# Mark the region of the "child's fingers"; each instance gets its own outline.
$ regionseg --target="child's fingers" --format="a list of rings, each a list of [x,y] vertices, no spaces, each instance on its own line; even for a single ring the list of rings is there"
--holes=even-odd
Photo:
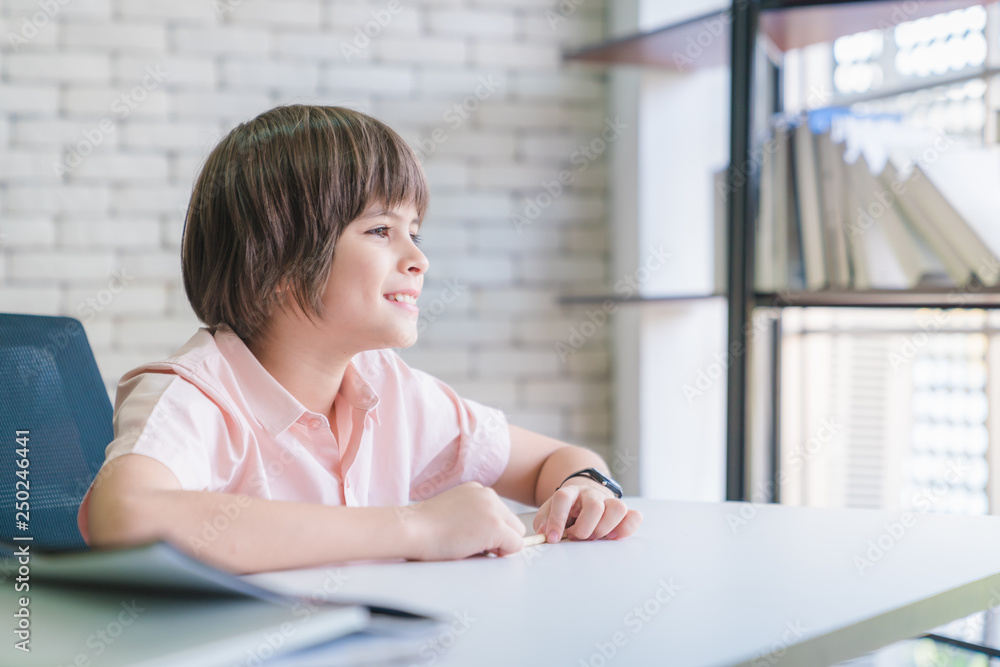
[[[643,519],[642,515],[638,510],[630,509],[624,518],[608,535],[608,539],[620,539],[628,536],[634,533],[641,524]]]
[[[573,525],[567,532],[572,538],[579,540],[587,540],[594,531],[605,512],[605,498],[589,494],[581,494],[580,501],[581,507],[580,512]]]
[[[524,547],[523,534],[525,529],[518,519],[520,526],[518,530],[513,527],[507,526],[502,527],[500,538],[501,540],[497,547],[493,550],[498,556],[504,556],[521,551]]]
[[[537,511],[532,523],[533,529],[536,534],[541,534],[546,523],[549,513],[549,504],[547,500]]]
[[[503,514],[504,522],[520,535],[522,538],[526,530],[526,529],[523,523],[519,517],[507,508],[505,507],[506,512]]]
[[[548,518],[543,527],[549,543],[558,542],[566,525],[570,512],[579,495],[579,486],[571,485],[557,490],[549,499],[550,505]]]
[[[595,539],[602,538],[618,526],[627,515],[629,510],[626,504],[618,498],[610,498],[605,501],[603,515],[592,532]]]

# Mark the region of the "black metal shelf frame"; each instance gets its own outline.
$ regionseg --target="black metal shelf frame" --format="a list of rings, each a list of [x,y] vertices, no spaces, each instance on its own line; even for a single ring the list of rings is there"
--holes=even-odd
[[[972,309],[1000,308],[1000,292],[994,289],[942,288],[931,290],[870,290],[848,291],[840,290],[818,291],[798,291],[774,293],[755,293],[754,300],[755,306],[784,308],[792,307],[924,308],[951,309],[955,308]]]
[[[756,0],[734,0],[732,10],[731,55],[730,163],[728,170],[728,255],[729,269],[727,281],[728,303],[727,348],[732,360],[727,369],[727,416],[726,499],[732,501],[747,501],[747,410],[749,357],[747,325],[751,320],[754,303],[753,285],[755,241],[753,219],[756,196],[755,170],[750,168],[752,164],[753,91],[755,46],[761,7]]]
[[[558,304],[564,306],[602,304],[609,301],[621,305],[633,304],[662,303],[700,301],[725,298],[724,294],[665,295],[643,295],[624,298],[619,295],[612,295],[596,295],[562,296],[557,299]]]

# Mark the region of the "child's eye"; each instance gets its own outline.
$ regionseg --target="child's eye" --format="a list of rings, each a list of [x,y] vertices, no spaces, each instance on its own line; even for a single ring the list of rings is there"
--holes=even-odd
[[[412,240],[415,245],[419,246],[422,240],[422,236],[418,233],[415,233],[410,235]]]
[[[366,233],[378,236],[382,238],[386,238],[389,232],[389,228],[385,226],[381,226],[370,230]]]

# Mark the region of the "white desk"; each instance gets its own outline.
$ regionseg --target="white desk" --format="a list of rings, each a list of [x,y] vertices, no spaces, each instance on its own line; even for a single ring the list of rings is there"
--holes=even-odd
[[[529,549],[509,557],[432,563],[408,562],[351,564],[328,568],[251,575],[249,580],[283,591],[306,595],[325,583],[343,597],[382,601],[430,611],[456,620],[437,645],[427,645],[416,665],[685,665],[829,665],[919,634],[957,618],[1000,604],[1000,518],[913,514],[905,527],[898,513],[857,510],[823,510],[775,506],[630,500],[630,506],[641,510],[646,518],[638,534],[619,542],[568,542]],[[740,509],[757,511],[734,530],[730,523]],[[882,554],[869,548],[881,540]]]

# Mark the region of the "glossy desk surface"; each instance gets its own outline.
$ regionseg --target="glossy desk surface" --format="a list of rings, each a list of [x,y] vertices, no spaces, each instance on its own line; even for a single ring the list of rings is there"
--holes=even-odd
[[[826,665],[854,657],[1000,603],[1000,518],[854,510],[834,510],[736,503],[692,503],[630,499],[630,506],[643,511],[645,521],[636,535],[621,541],[564,542],[531,548],[505,558],[477,557],[461,561],[361,563],[248,576],[251,581],[287,592],[307,595],[324,589],[337,597],[379,601],[429,611],[452,621],[449,628],[423,646],[416,664],[453,665],[752,665]]]

